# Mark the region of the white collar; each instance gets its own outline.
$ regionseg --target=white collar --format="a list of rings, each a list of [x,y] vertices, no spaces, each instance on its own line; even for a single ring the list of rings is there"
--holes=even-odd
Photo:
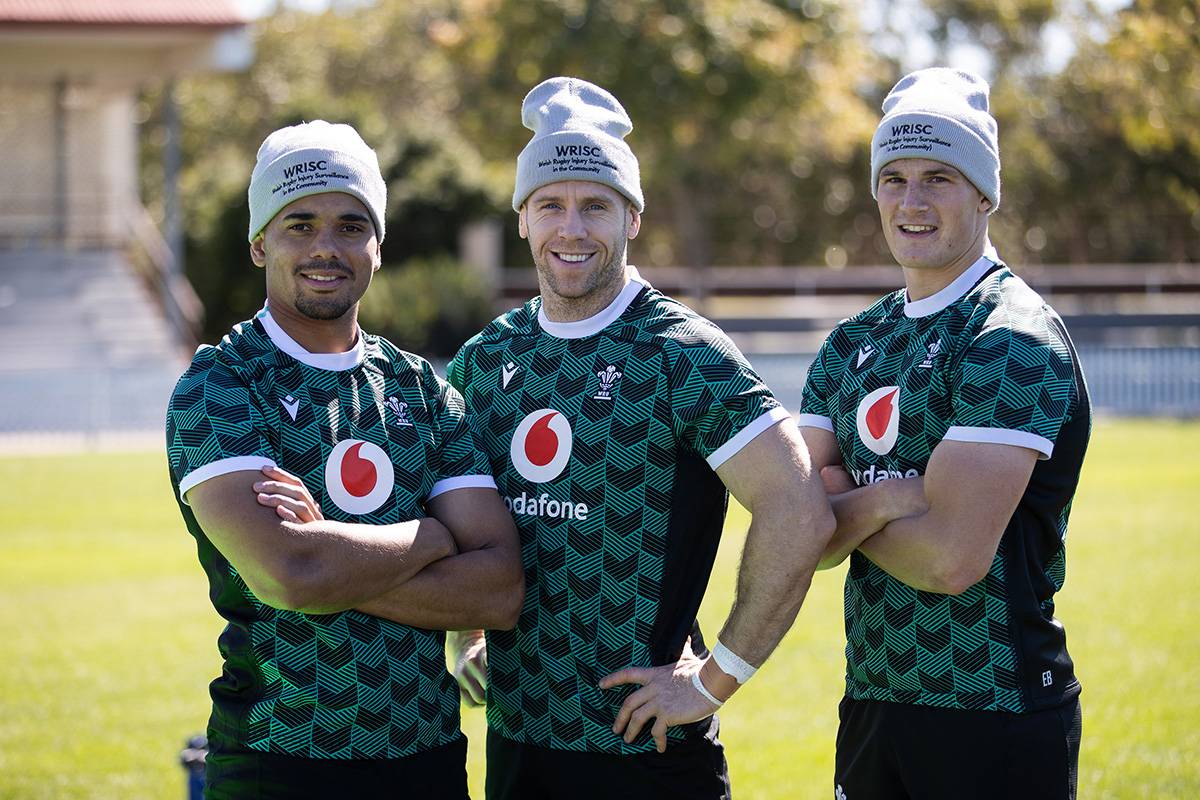
[[[994,261],[990,256],[997,255],[995,249],[989,247],[981,257],[943,289],[928,297],[915,301],[909,301],[907,290],[905,295],[904,315],[909,318],[925,317],[943,310],[962,297],[990,270],[997,265],[998,261]]]
[[[592,335],[602,330],[618,318],[627,308],[640,291],[649,285],[640,275],[636,268],[630,264],[626,283],[615,299],[605,308],[589,318],[572,322],[554,322],[545,315],[544,301],[538,312],[538,322],[542,329],[551,336],[564,339],[576,339]]]
[[[364,339],[360,328],[355,346],[348,351],[340,353],[311,353],[289,336],[272,317],[266,305],[256,315],[271,341],[278,349],[304,364],[327,371],[343,371],[354,368],[362,363],[365,356]]]

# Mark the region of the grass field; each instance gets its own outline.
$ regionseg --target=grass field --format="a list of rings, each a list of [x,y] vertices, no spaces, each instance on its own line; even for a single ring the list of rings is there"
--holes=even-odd
[[[163,456],[152,453],[0,458],[0,798],[182,798],[185,780],[176,758],[188,734],[202,730],[208,713],[207,682],[220,671],[215,642],[221,624],[208,603],[205,582],[169,491]],[[1068,581],[1058,606],[1084,687],[1084,744],[1080,768],[1080,798],[1200,798],[1200,639],[1191,614],[1200,594],[1200,524],[1194,510],[1200,487],[1200,423],[1110,421],[1098,422],[1070,528]],[[738,800],[830,797],[836,705],[842,688],[841,571],[818,575],[800,619],[766,668],[727,706],[722,723]],[[702,614],[706,630],[715,631],[727,611],[746,515],[734,513]],[[482,797],[483,714],[467,711],[463,721],[473,744],[470,766],[473,795]]]

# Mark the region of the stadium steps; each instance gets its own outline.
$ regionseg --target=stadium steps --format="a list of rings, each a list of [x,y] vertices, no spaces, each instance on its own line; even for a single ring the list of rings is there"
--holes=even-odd
[[[167,397],[187,361],[160,309],[121,252],[108,250],[72,251],[53,249],[0,250],[0,435],[161,430]]]

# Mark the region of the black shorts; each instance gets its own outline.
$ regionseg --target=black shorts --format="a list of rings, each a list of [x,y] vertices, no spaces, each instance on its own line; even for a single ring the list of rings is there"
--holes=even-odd
[[[844,698],[840,704],[835,771],[835,797],[847,800],[945,800],[965,798],[976,800],[1075,800],[1081,734],[1081,712],[1078,697],[1057,708],[1023,714],[952,709]]]
[[[486,800],[673,800],[730,800],[730,786],[723,746],[717,738],[717,723],[714,718],[710,736],[697,736],[680,743],[669,743],[666,753],[651,752],[633,755],[619,755],[558,750],[514,742],[489,730],[487,738]]]
[[[275,800],[310,798],[324,800],[337,797],[437,800],[467,800],[466,752],[467,744],[465,737],[454,742],[403,758],[368,760],[313,759],[250,751],[210,753],[206,763],[205,799],[210,800]]]

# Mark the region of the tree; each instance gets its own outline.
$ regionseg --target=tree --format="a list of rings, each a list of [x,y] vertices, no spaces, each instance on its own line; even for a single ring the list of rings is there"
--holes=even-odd
[[[503,188],[490,181],[476,148],[457,133],[454,71],[439,49],[429,44],[431,25],[455,5],[447,0],[411,0],[407,2],[337,8],[317,15],[287,10],[256,22],[256,63],[244,74],[192,78],[178,87],[186,168],[183,177],[189,277],[206,303],[206,340],[218,338],[231,324],[252,314],[262,302],[262,274],[249,265],[246,240],[247,207],[246,190],[258,145],[268,133],[281,126],[318,118],[352,123],[378,152],[389,194],[384,283],[410,259],[417,259],[416,273],[432,258],[446,275],[464,268],[453,261],[459,226],[469,219],[495,214],[503,205]],[[476,300],[487,295],[487,288],[463,279],[456,308],[415,308],[439,302],[437,294],[417,294],[406,299],[416,317],[455,320],[468,311],[475,329],[487,321],[491,310]],[[416,343],[435,353],[450,355],[461,342],[434,338]]]
[[[472,101],[461,108],[462,127],[497,171],[511,179],[515,157],[531,134],[520,126],[519,99],[540,80],[558,74],[590,79],[615,93],[635,121],[629,141],[640,160],[649,221],[637,243],[639,263],[701,266],[718,263],[810,263],[823,260],[827,247],[844,245],[843,236],[854,224],[822,224],[830,220],[852,220],[868,207],[864,145],[873,130],[873,113],[861,97],[877,82],[872,59],[857,34],[857,18],[840,4],[817,2],[783,3],[760,0],[705,0],[701,2],[633,0],[481,0],[464,4],[443,23],[450,34],[441,42],[460,69],[459,90]],[[855,251],[871,245],[869,229],[865,237],[856,233],[848,242]]]
[[[1101,42],[1082,47],[1061,74],[1043,77],[1018,88],[1002,102],[1014,112],[1016,133],[1006,141],[1006,171],[1014,189],[1014,208],[1026,235],[1016,241],[1028,258],[1052,262],[1161,261],[1200,261],[1200,74],[1200,34],[1195,7],[1187,3],[1140,0],[1111,19]]]

